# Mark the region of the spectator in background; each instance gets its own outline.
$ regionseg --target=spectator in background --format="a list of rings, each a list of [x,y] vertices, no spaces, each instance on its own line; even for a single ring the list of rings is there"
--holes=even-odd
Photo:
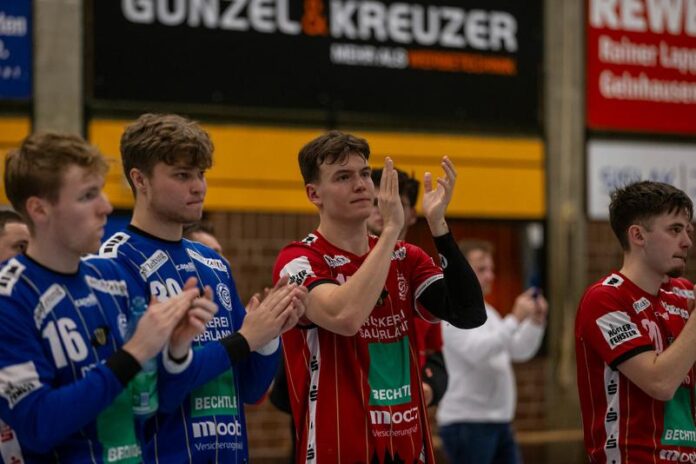
[[[417,317],[414,321],[415,343],[419,357],[419,363],[422,373],[424,397],[428,406],[436,406],[447,389],[448,377],[442,352],[442,335],[440,322],[430,322]],[[417,220],[416,205],[419,193],[420,183],[417,179],[398,169],[394,169],[398,174],[399,193],[404,212],[404,224],[398,239],[404,241],[408,230]],[[376,198],[375,200],[372,212],[367,221],[368,232],[379,236],[382,232],[383,223]],[[372,170],[371,176],[376,189],[380,186],[382,174],[382,168]]]
[[[540,347],[544,332],[548,307],[545,298],[532,288],[519,295],[516,299],[510,314],[502,318],[496,309],[486,302],[487,321],[481,327],[464,331],[445,323],[443,328],[445,363],[450,376],[449,386],[440,404],[437,414],[440,434],[447,455],[452,464],[511,464],[521,462],[520,453],[514,439],[511,423],[515,413],[516,399],[515,379],[511,363],[529,360]],[[462,241],[459,245],[462,252],[476,273],[484,295],[490,294],[495,277],[492,244],[480,241]]]
[[[183,231],[184,238],[201,243],[209,247],[222,256],[223,249],[216,237],[214,236],[214,232],[211,227],[199,222],[186,226]]]
[[[0,262],[4,261],[18,254],[22,253],[26,250],[30,236],[29,229],[25,222],[19,214],[11,210],[2,210],[0,213]]]

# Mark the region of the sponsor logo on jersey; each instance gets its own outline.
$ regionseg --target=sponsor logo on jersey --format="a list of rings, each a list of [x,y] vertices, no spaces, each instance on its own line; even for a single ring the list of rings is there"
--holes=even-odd
[[[98,304],[98,300],[94,294],[93,294],[88,295],[88,296],[74,300],[73,303],[76,307],[82,307],[95,306]]]
[[[232,311],[233,308],[232,305],[231,293],[228,286],[222,283],[218,283],[216,287],[216,292],[219,299],[222,304],[228,311]]]
[[[120,245],[126,242],[130,237],[129,235],[123,232],[118,232],[110,238],[100,247],[99,254],[100,256],[108,258],[116,258],[118,255],[118,249]]]
[[[388,425],[405,423],[409,423],[417,420],[419,416],[418,411],[418,407],[414,407],[401,412],[402,411],[384,410],[370,410],[370,420],[373,425]]]
[[[301,240],[301,242],[307,245],[311,245],[319,238],[314,234],[308,234],[305,238]]]
[[[409,289],[409,285],[407,280],[402,273],[397,271],[397,280],[399,293],[399,297],[401,301],[406,301],[407,296]]]
[[[618,275],[614,274],[613,274],[609,276],[602,282],[602,285],[606,286],[619,287],[623,282],[623,278]]]
[[[327,255],[323,255],[324,259],[329,266],[333,268],[340,267],[347,264],[351,262],[348,258],[342,255],[337,255],[332,257]]]
[[[168,257],[166,253],[161,250],[157,250],[142,264],[140,265],[140,269],[139,271],[142,278],[146,280],[159,269],[162,265],[168,261]]]
[[[669,314],[682,317],[683,319],[687,319],[689,318],[689,314],[687,310],[678,307],[667,303],[663,301],[661,301],[661,303],[664,308]]]
[[[305,256],[300,256],[287,263],[280,271],[280,277],[289,276],[289,283],[295,283],[301,286],[309,276],[316,276],[307,257]]]
[[[373,400],[378,401],[387,402],[385,401],[393,402],[401,400],[406,399],[410,400],[411,394],[411,388],[410,384],[406,384],[396,388],[388,388],[372,389],[371,391]],[[390,403],[393,404],[400,404],[398,403]]]
[[[10,409],[13,409],[22,399],[41,386],[36,368],[33,362],[29,361],[24,363],[7,366],[0,370],[0,396],[6,400]]]
[[[34,311],[34,321],[37,329],[40,329],[44,320],[53,309],[66,295],[65,291],[59,284],[53,284],[39,297],[39,302]]]
[[[188,255],[193,259],[199,262],[212,269],[227,273],[227,269],[225,265],[221,259],[206,258],[201,255],[196,251],[192,249],[186,249]]]
[[[136,444],[132,445],[126,445],[113,447],[109,447],[107,451],[107,456],[108,462],[114,462],[123,460],[127,459],[136,458],[140,457],[142,453],[140,446]]]
[[[11,258],[0,271],[0,295],[10,295],[14,286],[18,280],[25,268],[24,265],[14,258]]]
[[[391,260],[395,260],[402,261],[405,259],[407,254],[406,250],[407,249],[403,246],[398,248],[398,249],[393,251],[391,258]]]
[[[696,451],[692,451],[688,453],[679,451],[680,450],[661,449],[659,453],[659,459],[663,461],[673,462],[688,463],[696,463]]]
[[[411,392],[411,382],[409,348],[409,340],[407,335],[399,340],[386,343],[377,342],[368,344],[370,363],[368,378],[370,389],[370,395],[369,404],[379,406],[393,406],[410,403],[412,399]]]
[[[640,335],[637,325],[631,321],[630,317],[626,312],[620,311],[614,311],[599,318],[596,322],[600,329],[602,334],[612,350],[622,344],[639,337]]]
[[[127,286],[124,280],[109,280],[96,278],[92,276],[86,276],[85,280],[88,285],[95,290],[115,296],[128,296]]]
[[[242,437],[242,427],[240,422],[234,417],[233,421],[227,422],[221,421],[217,422],[211,421],[201,421],[192,423],[193,435],[194,438],[216,437],[227,436],[233,436]]]
[[[638,314],[649,307],[650,307],[651,303],[650,302],[647,298],[643,297],[642,297],[638,300],[634,301],[633,305],[634,311]]]
[[[448,262],[445,256],[441,254],[438,254],[440,261],[440,265],[443,270],[447,268],[448,264]]]
[[[681,297],[688,299],[694,299],[695,297],[694,292],[693,290],[689,290],[677,287],[672,287],[671,292]]]
[[[177,271],[183,271],[193,273],[197,272],[194,264],[190,262],[186,262],[188,263],[180,264],[176,264],[176,267],[175,265]]]

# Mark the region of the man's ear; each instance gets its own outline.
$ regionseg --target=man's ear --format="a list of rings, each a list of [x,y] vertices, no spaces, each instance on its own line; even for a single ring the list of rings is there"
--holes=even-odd
[[[145,193],[147,190],[145,179],[145,175],[139,169],[135,168],[131,168],[129,175],[130,179],[134,186],[137,192]]]
[[[634,244],[638,246],[643,246],[645,243],[645,230],[642,225],[634,224],[628,227],[627,234],[629,244]]]
[[[321,206],[322,203],[320,197],[318,193],[318,190],[315,184],[306,184],[305,189],[307,197],[311,202],[317,206]]]
[[[31,196],[26,201],[25,207],[28,215],[33,224],[38,224],[45,223],[48,219],[52,205],[46,200],[36,196]]]

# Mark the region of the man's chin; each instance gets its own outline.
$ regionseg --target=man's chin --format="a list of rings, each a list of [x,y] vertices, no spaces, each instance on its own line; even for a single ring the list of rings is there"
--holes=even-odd
[[[667,274],[666,275],[672,278],[677,278],[683,276],[685,271],[684,267],[677,267],[679,268],[674,268],[665,273]]]

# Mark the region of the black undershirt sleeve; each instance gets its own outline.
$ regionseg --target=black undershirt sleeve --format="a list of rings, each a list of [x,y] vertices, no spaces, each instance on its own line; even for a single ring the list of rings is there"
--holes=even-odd
[[[250,348],[248,342],[242,335],[237,332],[220,340],[221,343],[226,350],[231,363],[234,364],[242,361],[248,357],[250,353]]]
[[[434,237],[434,241],[440,257],[444,275],[444,279],[437,280],[428,286],[421,294],[418,299],[419,303],[435,316],[450,323],[456,327],[464,329],[479,327],[486,321],[485,305],[480,285],[474,272],[460,251],[450,232],[440,237]]]
[[[112,370],[119,381],[124,387],[130,382],[142,368],[138,361],[129,353],[125,349],[120,348],[106,360],[105,364]]]
[[[433,406],[437,405],[445,393],[448,383],[448,376],[442,352],[436,352],[427,356],[423,371],[422,380],[432,388],[433,396],[431,403],[426,406]]]

